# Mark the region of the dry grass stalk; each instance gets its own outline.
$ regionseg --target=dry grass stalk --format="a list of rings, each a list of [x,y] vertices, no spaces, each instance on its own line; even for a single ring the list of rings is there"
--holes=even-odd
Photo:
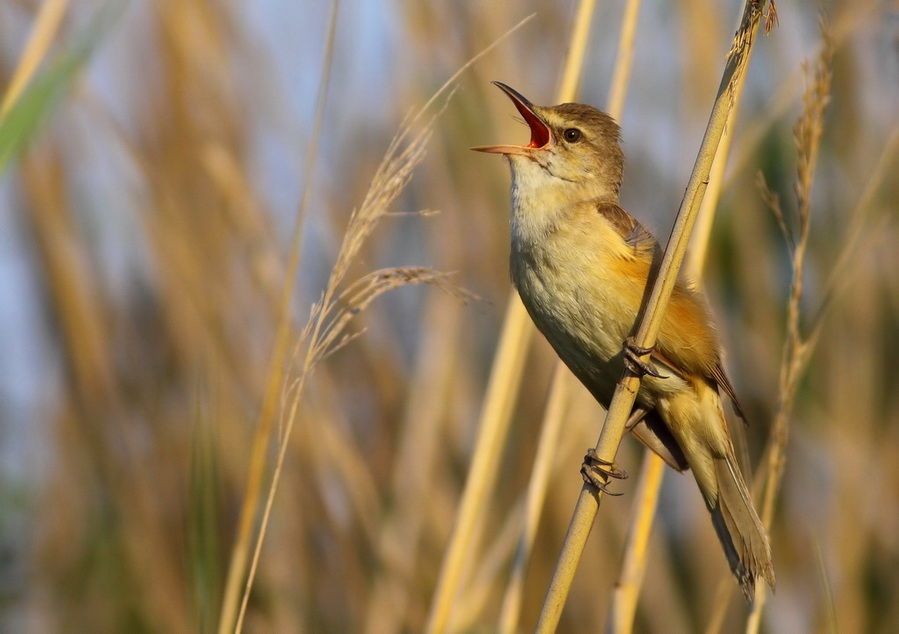
[[[758,492],[764,484],[764,497],[761,518],[770,528],[785,463],[785,453],[796,390],[817,344],[827,313],[850,280],[862,246],[871,244],[873,231],[866,235],[864,230],[869,220],[876,192],[887,177],[890,165],[899,149],[899,130],[894,130],[885,145],[863,193],[850,215],[850,226],[827,282],[822,289],[822,300],[802,333],[800,307],[802,300],[802,282],[796,280],[797,252],[805,252],[808,246],[800,246],[779,197],[768,186],[761,173],[757,181],[761,199],[775,218],[789,250],[794,277],[787,303],[787,337],[781,351],[778,406],[773,420],[766,453],[767,468],[757,471],[752,488]],[[810,143],[806,141],[807,147],[817,147],[822,130],[815,131],[815,126],[822,126],[823,110],[827,103],[823,89],[829,89],[829,65],[834,43],[829,30],[823,33],[824,43],[804,95],[804,113],[795,128],[795,141],[817,134],[819,138]],[[706,630],[710,634],[720,631],[733,589],[729,579],[723,579],[719,588],[719,598]],[[813,175],[807,171],[818,161],[805,150],[797,168],[797,199],[810,206],[810,191],[799,194],[798,187],[800,173],[807,186],[811,188]],[[802,233],[810,230],[810,208],[805,212],[797,213],[800,241],[809,239]],[[754,613],[748,626],[757,630],[761,616]],[[804,269],[804,253],[798,268]]]
[[[274,471],[263,511],[260,529],[256,540],[240,611],[235,626],[235,631],[241,631],[245,613],[291,436],[296,421],[303,390],[311,373],[319,363],[357,337],[359,332],[348,332],[349,323],[376,299],[388,291],[404,286],[420,284],[432,285],[464,299],[471,296],[449,282],[445,275],[424,267],[397,267],[370,272],[344,285],[345,279],[360,250],[379,222],[389,214],[389,207],[408,183],[414,168],[423,158],[427,142],[431,134],[432,119],[419,131],[413,131],[406,122],[392,141],[373,179],[372,184],[361,206],[351,214],[337,258],[322,296],[312,307],[309,318],[298,343],[304,349],[297,376],[290,381],[283,434],[280,438]]]
[[[765,475],[766,485],[760,516],[765,526],[770,528],[773,520],[774,506],[779,493],[786,461],[786,450],[797,388],[821,332],[821,320],[805,335],[801,327],[804,271],[811,225],[811,200],[814,178],[824,126],[824,112],[829,101],[832,79],[831,62],[833,50],[829,36],[822,23],[822,44],[820,53],[813,66],[805,68],[806,86],[803,97],[803,111],[793,131],[798,151],[796,191],[797,204],[795,237],[776,196],[761,179],[763,197],[776,219],[790,248],[792,275],[791,287],[787,305],[787,327],[780,369],[778,404],[770,432],[770,447]],[[747,626],[747,632],[758,632],[767,591],[758,586]]]
[[[253,534],[256,526],[263,483],[267,466],[267,453],[272,437],[279,396],[284,378],[286,361],[290,347],[289,339],[292,332],[290,302],[298,273],[304,222],[312,184],[312,174],[315,165],[333,59],[335,34],[339,2],[335,0],[332,4],[323,62],[319,80],[316,109],[303,177],[304,181],[303,193],[293,231],[286,270],[277,308],[277,331],[264,392],[251,446],[245,496],[242,501],[236,536],[229,563],[219,620],[218,633],[225,634],[238,629],[238,600],[245,577]],[[251,584],[247,580],[245,597]]]
[[[634,497],[634,517],[628,532],[621,573],[613,597],[613,603],[607,622],[607,631],[617,633],[631,632],[645,572],[650,536],[655,517],[660,490],[666,466],[663,460],[651,451],[644,451],[644,457]]]
[[[329,355],[343,347],[361,333],[347,333],[349,322],[384,293],[402,286],[425,284],[433,285],[461,299],[471,299],[471,295],[449,282],[444,274],[422,267],[398,267],[371,272],[346,285],[344,280],[363,246],[379,222],[390,213],[389,207],[407,185],[415,166],[423,159],[434,121],[433,117],[417,130],[416,126],[440,96],[450,88],[464,71],[530,18],[526,18],[462,66],[431,98],[415,115],[407,118],[389,145],[361,206],[352,213],[328,281],[320,299],[313,306],[297,347],[305,347],[297,377],[291,381],[287,395],[288,407],[270,488],[262,513],[261,522],[234,631],[241,630],[275,496],[283,467],[289,441],[296,421],[303,390],[313,369]],[[332,36],[336,17],[336,2],[332,17]],[[294,268],[299,261],[291,261]]]

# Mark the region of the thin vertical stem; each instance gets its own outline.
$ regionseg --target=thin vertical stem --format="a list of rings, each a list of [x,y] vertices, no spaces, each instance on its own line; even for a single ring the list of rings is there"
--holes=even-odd
[[[278,400],[284,376],[287,353],[290,348],[291,318],[290,303],[299,267],[304,221],[312,184],[312,174],[315,164],[330,77],[339,0],[333,0],[311,136],[305,164],[303,195],[297,213],[279,306],[278,327],[265,390],[252,443],[245,495],[241,508],[237,533],[229,564],[218,629],[219,634],[239,630],[238,611],[240,592],[245,580],[252,539],[260,502],[267,457],[267,449],[271,440]],[[246,586],[247,591],[252,580],[248,580]]]

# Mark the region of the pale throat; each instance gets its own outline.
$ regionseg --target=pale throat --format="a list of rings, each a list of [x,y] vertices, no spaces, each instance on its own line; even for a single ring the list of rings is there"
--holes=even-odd
[[[555,179],[533,164],[534,169],[518,169],[513,163],[512,170],[511,201],[511,234],[513,245],[523,247],[529,244],[540,243],[562,218],[566,209],[572,202],[563,188],[554,183]]]
[[[511,192],[511,230],[513,243],[520,246],[541,241],[562,221],[581,205],[590,201],[609,200],[617,201],[617,190],[604,186],[601,178],[593,178],[578,182],[562,179],[554,176],[535,161],[524,157],[509,157],[512,175]]]

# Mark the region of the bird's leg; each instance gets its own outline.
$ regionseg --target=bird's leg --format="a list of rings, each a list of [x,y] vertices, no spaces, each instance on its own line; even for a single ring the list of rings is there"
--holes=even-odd
[[[589,448],[586,454],[581,469],[581,473],[585,482],[591,484],[604,493],[614,496],[619,496],[623,493],[614,493],[607,488],[610,478],[621,480],[628,478],[628,474],[615,463],[604,460],[598,457],[594,448]]]
[[[641,377],[647,375],[660,379],[670,378],[668,376],[660,374],[650,363],[643,361],[640,357],[649,354],[653,351],[653,347],[642,347],[637,345],[633,337],[628,337],[624,343],[623,355],[625,366],[633,373]]]

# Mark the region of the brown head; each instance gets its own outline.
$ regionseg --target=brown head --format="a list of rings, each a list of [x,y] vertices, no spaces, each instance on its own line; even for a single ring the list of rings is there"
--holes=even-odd
[[[513,187],[534,186],[555,189],[558,195],[572,201],[597,199],[607,202],[617,202],[623,173],[624,159],[620,144],[620,128],[609,115],[589,105],[568,103],[552,106],[536,106],[515,90],[501,82],[492,82],[508,95],[530,128],[531,136],[528,145],[501,145],[476,147],[471,149],[478,151],[503,154],[509,159],[513,174]]]

